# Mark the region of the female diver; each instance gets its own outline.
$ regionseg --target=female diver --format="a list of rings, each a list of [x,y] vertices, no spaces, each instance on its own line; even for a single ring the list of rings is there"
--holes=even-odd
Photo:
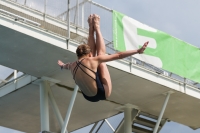
[[[77,84],[82,92],[83,96],[88,100],[92,102],[96,102],[100,100],[104,100],[110,96],[111,94],[112,89],[112,85],[110,75],[107,67],[105,62],[120,59],[136,54],[142,54],[149,43],[147,41],[142,47],[137,50],[131,50],[123,52],[121,52],[109,55],[106,55],[106,51],[104,42],[100,29],[100,18],[98,15],[94,14],[89,16],[88,20],[89,28],[89,33],[88,44],[79,45],[77,48],[76,52],[78,60],[74,62],[64,64],[62,61],[58,60],[58,65],[62,68],[70,70],[72,74],[76,84]],[[94,32],[96,32],[96,42],[94,36]]]

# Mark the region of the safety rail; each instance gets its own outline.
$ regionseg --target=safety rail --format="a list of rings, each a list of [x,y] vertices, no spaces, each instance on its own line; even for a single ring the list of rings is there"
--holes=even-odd
[[[36,26],[40,26],[41,24],[30,20],[22,17],[18,15],[14,14],[4,10],[0,9],[0,13],[1,13],[7,16],[14,18],[15,21],[27,22],[28,23]]]
[[[70,0],[70,24],[71,24],[78,28],[81,28],[87,31],[88,29],[87,18],[90,14],[95,13],[100,15],[102,21],[101,22],[101,29],[102,33],[105,38],[104,39],[107,51],[108,54],[112,54],[117,52],[114,48],[113,44],[112,35],[112,10],[90,0],[78,0],[74,1]],[[68,0],[61,0],[55,4],[56,3],[50,3],[49,4],[47,0],[42,1],[28,0],[3,0],[6,1],[10,1],[22,6],[33,9],[42,14],[43,14],[44,18],[44,22],[38,20],[34,23],[38,23],[42,25],[39,27],[42,27],[48,29],[52,29],[49,31],[55,32],[62,35],[63,36],[67,36],[66,29],[60,28],[58,26],[54,26],[46,22],[45,21],[45,17],[50,16],[59,21],[62,21],[65,26],[67,26],[67,4]],[[187,84],[191,85],[199,89],[200,88],[200,84],[198,83],[177,75],[173,73],[167,71],[156,67],[152,65],[139,60],[133,57],[129,57],[124,59],[124,61],[126,61],[132,65],[138,65],[145,68],[160,74],[170,77],[183,83],[186,85]],[[29,22],[33,22],[31,18]],[[83,37],[81,40],[84,40]],[[33,19],[34,20],[36,20],[36,18]],[[60,30],[58,33],[58,29]],[[73,34],[72,31],[71,34]],[[80,40],[78,41],[81,42]]]
[[[25,74],[24,74],[20,76],[16,78],[15,78],[12,80],[4,84],[1,84],[0,87],[0,97],[2,97],[10,93],[23,87],[31,83],[37,79],[38,78]]]

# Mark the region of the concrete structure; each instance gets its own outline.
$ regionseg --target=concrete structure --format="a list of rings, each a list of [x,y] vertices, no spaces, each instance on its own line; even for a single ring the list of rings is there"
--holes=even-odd
[[[25,77],[17,78],[15,82],[9,82],[5,85],[1,86],[0,91],[0,125],[30,133],[34,133],[46,130],[57,132],[61,132],[63,122],[68,123],[67,129],[68,131],[72,131],[98,121],[120,113],[119,107],[125,106],[125,127],[127,133],[132,130],[131,124],[137,114],[141,111],[153,116],[160,116],[154,132],[155,133],[160,124],[159,121],[168,119],[189,126],[194,129],[200,128],[199,118],[200,120],[200,90],[196,87],[168,76],[158,71],[148,69],[140,65],[133,61],[121,60],[109,62],[107,64],[111,75],[113,90],[111,97],[106,100],[96,103],[92,103],[85,100],[79,90],[73,106],[70,102],[75,84],[69,71],[61,71],[57,64],[58,58],[66,62],[70,62],[76,59],[75,48],[87,38],[88,31],[84,28],[72,24],[67,28],[67,23],[46,14],[44,19],[44,14],[11,1],[1,0],[0,5],[0,64],[22,72],[26,73]],[[64,120],[67,111],[69,103],[73,108],[70,118],[68,122]],[[70,40],[66,37],[70,33],[65,30],[70,28],[71,33]],[[50,100],[53,109],[48,109],[48,99]],[[134,117],[130,116],[133,110],[138,110]],[[53,111],[57,114],[55,118]],[[105,45],[109,45],[110,42]]]

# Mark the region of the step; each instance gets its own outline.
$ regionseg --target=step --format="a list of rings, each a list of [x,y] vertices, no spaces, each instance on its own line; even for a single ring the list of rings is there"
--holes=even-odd
[[[134,123],[135,123],[146,126],[152,128],[154,128],[156,124],[157,123],[150,120],[143,118],[137,116],[133,122]]]
[[[137,133],[153,133],[153,131],[151,130],[144,129],[144,128],[133,125],[132,126],[132,132]]]
[[[43,133],[54,133],[56,132],[45,131],[40,132]]]
[[[149,113],[141,112],[137,115],[140,116],[140,115],[148,117],[156,121],[157,121],[158,117],[153,115],[147,114]]]

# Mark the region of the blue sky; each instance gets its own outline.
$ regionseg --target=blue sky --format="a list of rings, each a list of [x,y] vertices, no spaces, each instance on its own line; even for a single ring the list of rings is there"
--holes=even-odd
[[[116,10],[145,24],[170,34],[171,35],[175,37],[185,41],[193,45],[200,47],[200,45],[197,39],[200,34],[200,18],[198,14],[199,14],[200,10],[199,5],[200,7],[200,1],[198,0],[189,1],[187,0],[168,0],[164,1],[158,0],[92,0],[100,4],[110,8]]]
[[[0,133],[25,133],[23,132],[11,129],[5,127],[1,127],[0,125]]]

